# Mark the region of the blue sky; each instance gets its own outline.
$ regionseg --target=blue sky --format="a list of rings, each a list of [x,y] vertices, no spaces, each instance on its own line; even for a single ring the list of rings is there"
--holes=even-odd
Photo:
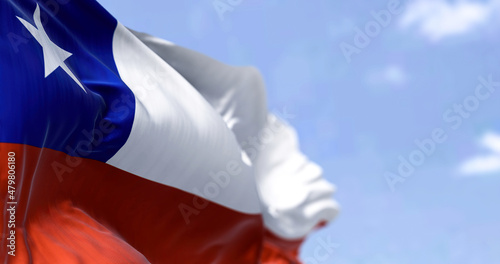
[[[332,224],[310,236],[300,254],[310,263],[390,264],[395,263],[455,263],[500,263],[500,213],[497,202],[500,198],[500,126],[497,122],[500,92],[493,92],[485,100],[478,100],[475,93],[480,77],[500,82],[499,16],[500,0],[472,1],[418,0],[397,2],[400,12],[391,12],[391,0],[359,1],[310,1],[242,0],[220,17],[211,0],[189,1],[121,1],[99,0],[125,26],[156,35],[233,65],[254,65],[260,69],[268,85],[269,108],[278,111],[285,107],[297,117],[289,121],[298,129],[303,151],[324,168],[325,176],[338,187],[336,198],[342,206],[341,214]],[[407,160],[418,148],[414,141],[429,139],[437,128],[447,137],[442,143],[435,143],[435,148],[415,170],[392,190],[385,179],[388,171],[398,176],[399,156]],[[314,251],[326,240],[331,240],[339,246],[325,258],[314,257]],[[355,45],[356,27],[365,33],[368,26],[369,43],[360,48]],[[374,18],[372,12],[389,12],[391,19],[383,26]],[[348,62],[341,48],[342,42],[357,49]],[[454,111],[454,104],[468,104],[467,119]],[[454,121],[442,119],[447,113]]]

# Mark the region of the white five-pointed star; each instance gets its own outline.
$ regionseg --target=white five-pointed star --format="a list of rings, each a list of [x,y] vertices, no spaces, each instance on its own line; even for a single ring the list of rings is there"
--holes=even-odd
[[[40,9],[37,3],[35,12],[33,16],[36,27],[31,24],[25,20],[19,17],[17,17],[20,21],[34,37],[42,47],[43,51],[44,64],[45,70],[45,78],[47,77],[58,68],[61,67],[80,87],[83,91],[87,93],[85,89],[82,84],[68,67],[65,63],[65,60],[69,58],[72,54],[64,50],[51,41],[46,32],[41,22],[40,15]]]

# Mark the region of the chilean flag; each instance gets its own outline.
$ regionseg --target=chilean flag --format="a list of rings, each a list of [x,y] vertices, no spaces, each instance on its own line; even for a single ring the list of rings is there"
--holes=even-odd
[[[95,1],[63,0],[1,0],[0,5],[0,182],[1,219],[0,262],[13,263],[296,263],[299,244],[314,228],[333,219],[339,208],[331,196],[335,188],[322,178],[321,169],[300,153],[296,133],[288,124],[267,111],[264,85],[258,71],[250,67],[232,67],[160,39],[128,29],[118,22]]]

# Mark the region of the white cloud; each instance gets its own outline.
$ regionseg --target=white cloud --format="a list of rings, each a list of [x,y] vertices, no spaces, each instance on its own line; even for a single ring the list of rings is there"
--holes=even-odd
[[[464,175],[472,175],[485,174],[497,172],[500,172],[500,135],[490,132],[484,135],[480,140],[480,145],[485,148],[490,150],[491,153],[487,155],[477,156],[463,163],[459,168],[459,172]]]
[[[500,154],[500,135],[490,132],[484,135],[481,140],[480,143],[483,147],[488,148],[493,151]]]
[[[400,26],[404,28],[415,26],[421,34],[428,38],[432,41],[436,42],[446,37],[456,35],[468,33],[480,26],[487,24],[491,19],[495,17],[500,5],[500,0],[492,0],[485,2],[481,2],[466,0],[451,2],[444,0],[415,0],[409,4],[400,22]]]
[[[366,79],[368,86],[385,86],[390,85],[396,87],[402,86],[407,83],[408,78],[407,74],[403,68],[399,65],[395,64],[391,64],[382,68],[374,69],[368,72]]]

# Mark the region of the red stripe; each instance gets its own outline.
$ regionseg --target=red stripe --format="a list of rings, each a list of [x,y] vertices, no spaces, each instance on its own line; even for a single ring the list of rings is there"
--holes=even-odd
[[[82,158],[79,165],[72,167],[74,160],[67,161],[67,155],[62,152],[23,145],[0,143],[0,198],[4,206],[0,223],[4,234],[9,231],[7,227],[8,214],[7,171],[7,152],[16,152],[16,198],[18,202],[16,209],[16,257],[7,256],[7,238],[1,238],[0,261],[12,263],[27,263],[29,258],[35,263],[145,263],[149,262],[154,263],[258,263],[264,234],[261,215],[251,215],[243,214],[213,203],[208,204],[205,208],[200,207],[201,199],[186,192],[150,181],[97,161]],[[179,209],[179,204],[195,213],[188,218],[188,225]],[[58,175],[53,167],[55,165],[71,171]]]
[[[300,264],[299,255],[299,249],[304,240],[305,239],[290,240],[286,240],[279,237],[273,234],[269,231],[266,231],[265,236],[265,241],[261,257],[262,264]]]

